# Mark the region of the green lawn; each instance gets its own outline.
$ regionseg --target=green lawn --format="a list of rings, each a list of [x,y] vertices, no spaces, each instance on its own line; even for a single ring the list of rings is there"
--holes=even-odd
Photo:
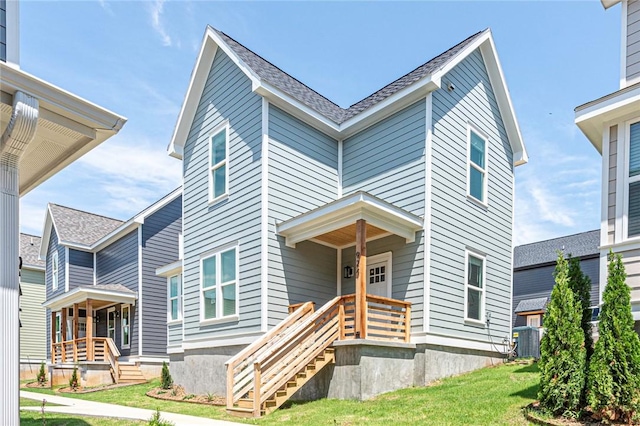
[[[155,400],[144,395],[147,390],[157,386],[158,382],[86,394],[63,395],[79,398],[163,411],[265,425],[295,425],[306,424],[329,425],[353,425],[362,424],[373,425],[426,424],[451,425],[528,425],[520,410],[535,399],[539,380],[537,364],[527,365],[510,364],[486,369],[444,380],[437,384],[422,388],[412,388],[384,394],[373,400],[361,402],[352,401],[324,400],[291,405],[259,420],[250,420],[234,418],[227,415],[222,407],[215,407],[185,403]]]
[[[129,425],[144,425],[148,422],[128,420],[125,422],[121,419],[115,419],[91,417],[81,417],[64,414],[46,413],[45,416],[47,426],[120,426],[124,424]],[[24,411],[20,411],[20,426],[43,426],[42,414],[40,412]]]

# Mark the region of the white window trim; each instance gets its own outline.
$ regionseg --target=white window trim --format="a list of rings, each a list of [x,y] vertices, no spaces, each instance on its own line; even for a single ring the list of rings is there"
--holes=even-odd
[[[183,294],[182,273],[178,274],[167,277],[167,324],[169,325],[178,323],[182,322],[183,318],[182,308],[183,304]],[[171,298],[171,278],[176,277],[178,278],[178,296]],[[171,303],[172,299],[178,299],[178,319],[172,319],[171,314]]]
[[[199,283],[200,313],[200,325],[203,326],[226,322],[235,321],[239,320],[239,289],[240,285],[239,276],[239,247],[237,243],[225,245],[204,254],[200,256]],[[236,258],[235,285],[235,314],[226,316],[222,316],[223,305],[222,300],[222,283],[219,277],[221,274],[220,254],[233,249],[235,249]],[[204,318],[204,299],[203,274],[203,261],[212,257],[217,257],[216,262],[216,301],[221,301],[216,303],[216,318]]]
[[[227,198],[229,194],[229,121],[225,120],[222,124],[215,128],[210,134],[208,140],[208,148],[209,152],[208,157],[208,165],[207,169],[208,171],[209,193],[209,204],[214,204]],[[222,132],[225,132],[225,159],[212,166],[212,142],[214,137]],[[225,192],[217,197],[214,197],[214,192],[213,171],[221,166],[225,166]]]
[[[489,169],[488,159],[489,145],[489,139],[486,134],[470,123],[467,123],[467,167],[466,171],[467,177],[467,198],[472,201],[479,204],[484,207],[488,207],[488,191]],[[471,133],[474,133],[485,141],[484,163],[485,165],[484,169],[472,162],[470,157],[471,151]],[[470,174],[471,167],[472,167],[484,174],[483,185],[483,189],[484,200],[480,200],[470,194],[471,178],[471,172]]]
[[[54,325],[55,333],[55,340],[57,340],[53,343],[60,343],[62,340],[62,329],[65,325],[62,324],[62,318],[61,313],[62,312],[58,311],[55,316],[55,321],[56,321]]]
[[[541,314],[538,314],[534,315],[528,315],[526,316],[527,326],[533,327],[537,327],[540,328],[542,323],[542,318]],[[530,320],[535,319],[533,318],[537,319],[537,321],[538,325],[534,326],[533,326],[530,324]]]
[[[630,142],[630,126],[637,123],[640,123],[640,117],[636,117],[619,125],[624,126],[623,131],[618,133],[619,137],[618,144],[618,153],[620,153],[620,144],[622,143],[624,147],[624,156],[621,160],[623,165],[623,186],[621,189],[618,185],[617,190],[623,194],[622,225],[622,234],[617,242],[637,240],[640,240],[640,235],[629,237],[628,232],[629,190],[630,184],[640,181],[640,174],[629,178]]]
[[[131,345],[131,333],[132,329],[131,324],[131,304],[122,304],[120,314],[121,326],[121,349],[130,349]],[[128,316],[127,325],[129,329],[128,336],[128,340],[129,340],[128,344],[124,344],[124,318],[125,318],[124,314],[124,310],[128,308]]]
[[[52,259],[52,290],[54,291],[58,289],[59,285],[59,270],[60,272],[59,263],[59,259],[58,252],[57,250],[53,252]]]
[[[109,338],[109,329],[110,331],[109,322],[109,313],[112,312],[114,313],[113,341],[116,342],[116,331],[117,327],[116,326],[117,320],[115,316],[115,307],[111,307],[107,309],[106,317],[105,320],[106,320],[107,336],[105,337]]]
[[[479,252],[468,249],[465,249],[465,262],[464,271],[465,271],[463,280],[464,284],[464,322],[472,324],[485,326],[486,287],[487,280],[486,275],[486,255]],[[483,261],[482,272],[483,284],[481,291],[480,316],[481,316],[480,320],[473,318],[469,318],[467,310],[468,304],[468,287],[469,259],[470,255]],[[471,287],[475,290],[479,289],[476,287]]]
[[[387,263],[387,271],[386,275],[387,283],[387,292],[386,297],[391,298],[392,292],[392,252],[391,251],[372,256],[367,257],[367,269],[370,265],[386,261]],[[368,270],[367,273],[367,278],[368,276]]]

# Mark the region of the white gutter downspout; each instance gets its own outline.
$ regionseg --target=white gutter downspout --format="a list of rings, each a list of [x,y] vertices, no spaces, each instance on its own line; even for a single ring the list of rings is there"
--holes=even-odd
[[[19,274],[18,266],[19,248],[19,161],[27,146],[33,139],[36,133],[39,110],[39,104],[37,99],[17,90],[13,97],[13,108],[11,117],[7,127],[0,139],[0,339],[3,343],[0,348],[0,418],[0,425],[16,425],[20,423],[19,414]]]

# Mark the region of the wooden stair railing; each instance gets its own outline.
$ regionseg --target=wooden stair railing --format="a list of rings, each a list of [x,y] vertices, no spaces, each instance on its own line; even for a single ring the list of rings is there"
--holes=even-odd
[[[95,361],[108,361],[110,365],[110,371],[114,381],[114,383],[118,384],[120,373],[119,362],[120,353],[112,338],[105,337],[95,337],[93,340],[95,359]]]
[[[333,360],[333,350],[326,351],[332,343],[339,338],[339,303],[342,297],[336,297],[319,310],[296,321],[277,337],[269,340],[269,347],[254,356],[245,362],[245,374],[241,383],[235,383],[231,370],[228,364],[228,386],[227,411],[231,414],[258,417],[277,408],[289,398],[295,391],[312,377],[322,367]],[[305,303],[280,324],[290,324],[292,317],[300,316],[300,310],[310,306]]]

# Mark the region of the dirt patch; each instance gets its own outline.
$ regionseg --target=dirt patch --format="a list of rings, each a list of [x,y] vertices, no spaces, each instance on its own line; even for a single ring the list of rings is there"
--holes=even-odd
[[[50,388],[50,386],[48,382],[43,383],[45,384],[40,384],[39,382],[35,381],[34,382],[30,382],[21,384],[20,388]]]
[[[132,386],[140,384],[141,383],[126,383],[124,384],[115,384],[105,385],[87,388],[81,388],[73,389],[70,387],[63,387],[56,390],[56,392],[63,393],[73,393],[80,394],[96,392],[106,390],[123,387]]]
[[[621,425],[626,423],[620,423],[616,422],[612,423],[604,423],[589,416],[588,415],[580,419],[573,419],[560,417],[556,418],[551,418],[545,415],[539,406],[539,402],[535,402],[524,408],[525,419],[535,424],[546,426],[591,426],[619,424]]]
[[[174,385],[171,389],[155,388],[147,392],[146,395],[153,398],[181,402],[186,402],[198,404],[220,406],[226,405],[225,398],[213,394],[203,395],[187,394],[182,386],[178,386]]]

